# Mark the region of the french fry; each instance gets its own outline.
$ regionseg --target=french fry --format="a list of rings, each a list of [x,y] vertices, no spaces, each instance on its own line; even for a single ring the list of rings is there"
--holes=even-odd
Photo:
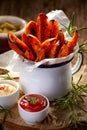
[[[59,39],[59,41],[61,45],[65,44],[65,38],[64,34],[62,30],[59,30],[59,31],[56,37],[57,37],[57,42]]]
[[[30,48],[31,47],[30,40],[28,36],[28,34],[27,36],[24,32],[21,36],[22,41]]]
[[[18,38],[17,37],[13,32],[9,32],[8,35],[8,41],[16,45],[17,47],[18,45],[18,49],[19,47],[21,51],[22,50],[24,52],[29,49],[27,45],[21,40]]]
[[[69,48],[70,54],[72,52],[77,43],[78,39],[78,32],[76,32],[78,31],[74,32],[74,34],[70,41],[68,41],[67,46]]]
[[[50,45],[50,49],[47,54],[47,57],[50,58],[55,58],[56,56],[58,43],[57,45],[56,37],[51,43]]]
[[[24,54],[26,59],[30,60],[35,61],[36,58],[35,57],[33,53],[32,49],[28,49],[30,50],[26,50],[26,52]]]
[[[57,44],[52,44],[51,48],[52,48],[48,53],[47,57],[50,58],[55,58],[57,50]]]
[[[69,55],[69,47],[68,49],[67,44],[63,44],[58,54],[58,57],[64,57],[68,55]]]
[[[51,44],[57,39],[55,38],[51,38],[46,40],[42,43],[42,48],[44,48],[46,53],[51,49]]]
[[[50,31],[50,38],[56,37],[56,36],[58,33],[60,29],[58,22],[54,20],[50,20],[48,23],[48,24]]]
[[[34,51],[36,55],[38,55],[36,54],[40,51],[41,47],[41,44],[39,40],[38,41],[37,37],[34,36],[30,34],[28,36],[29,40],[29,44],[31,44],[32,48]]]
[[[48,20],[48,18],[45,13],[40,13],[38,17],[37,18],[37,37],[40,41],[41,43],[46,40],[46,32],[49,33],[47,32],[48,24],[47,18]]]
[[[42,49],[37,53],[37,57],[35,61],[37,62],[42,60],[45,59],[45,49],[44,48],[40,48]]]
[[[26,35],[31,34],[35,36],[37,36],[37,27],[35,26],[37,26],[35,21],[31,21],[27,23],[26,28],[26,32],[25,30]]]
[[[29,35],[23,34],[22,34],[22,41],[24,41],[28,47],[33,49],[35,52],[36,54],[38,52],[41,47],[41,45],[40,41],[37,39],[38,38],[30,34]]]
[[[24,52],[19,48],[18,47],[15,43],[14,45],[11,41],[8,41],[10,48],[12,49],[18,54],[24,57],[25,57]]]

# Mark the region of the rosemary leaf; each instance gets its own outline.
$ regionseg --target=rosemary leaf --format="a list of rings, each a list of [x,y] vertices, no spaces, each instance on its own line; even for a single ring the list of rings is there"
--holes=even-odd
[[[78,28],[77,31],[81,31],[82,30],[87,29],[87,27],[81,27],[83,28]]]
[[[87,110],[86,110],[78,104],[77,103],[77,107],[81,109],[79,110],[85,111],[83,112],[87,112]]]
[[[4,107],[0,105],[0,113],[4,113],[2,123],[4,123],[8,116],[12,117],[11,110],[7,108],[4,108]]]
[[[83,44],[79,45],[79,52],[86,53],[87,55],[87,39]]]
[[[76,85],[78,85],[80,82],[82,78],[82,74],[79,79],[80,80],[78,80]]]
[[[79,121],[77,113],[75,110],[73,110],[69,118],[70,122],[71,120],[71,125],[74,125],[75,128],[78,128],[78,125],[82,124],[79,122]]]
[[[8,115],[8,112],[4,112],[4,114],[3,118],[2,123],[4,123]]]
[[[6,69],[0,68],[0,72],[1,70],[2,74],[6,74],[10,72]]]
[[[80,95],[82,94],[78,95],[78,99],[79,97],[81,101],[84,102],[84,95]]]
[[[6,69],[0,68],[0,70],[2,73],[2,75],[0,75],[0,78],[8,80],[13,80],[13,79],[8,70]]]

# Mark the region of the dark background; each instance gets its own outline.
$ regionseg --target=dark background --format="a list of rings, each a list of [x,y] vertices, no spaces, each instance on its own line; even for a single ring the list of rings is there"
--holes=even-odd
[[[0,3],[0,15],[13,15],[18,16],[28,21],[32,19],[33,20],[35,20],[36,19],[38,14],[41,12],[47,13],[52,10],[60,9],[64,11],[69,18],[70,18],[73,12],[75,12],[75,25],[79,27],[86,27],[87,25],[87,0],[1,0]],[[82,42],[86,40],[87,38],[87,30],[85,30],[80,32],[80,42]]]

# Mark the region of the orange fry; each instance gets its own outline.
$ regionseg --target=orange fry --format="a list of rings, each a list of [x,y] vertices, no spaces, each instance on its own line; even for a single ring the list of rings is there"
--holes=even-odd
[[[30,60],[35,61],[35,57],[32,50],[30,49],[28,50],[26,50],[26,52],[24,54],[26,58],[26,59]]]
[[[38,53],[41,48],[41,44],[39,40],[38,41],[37,37],[34,36],[30,34],[28,35],[29,41],[30,45],[31,43],[32,48],[36,54]]]
[[[26,33],[25,31],[26,35],[31,34],[35,36],[37,35],[36,24],[36,22],[35,21],[31,21],[27,23],[26,28]]]
[[[48,23],[48,24],[50,31],[50,38],[56,37],[56,36],[58,33],[60,29],[58,22],[54,20],[50,20]]]
[[[45,49],[44,48],[40,48],[42,49],[37,53],[37,57],[35,61],[37,62],[42,60],[45,59]]]
[[[26,53],[27,58],[30,59],[35,60],[35,58],[36,57],[39,55],[38,52],[39,54],[41,49],[41,44],[39,40],[37,39],[38,38],[30,34],[29,35],[23,34],[22,35],[22,39],[26,44],[26,46],[27,44],[29,48],[29,52]],[[40,54],[41,56],[38,57],[43,57],[42,56],[42,54]],[[33,56],[35,55],[35,56],[34,58]],[[38,58],[40,59],[42,58]],[[33,54],[32,55],[32,53],[33,53]]]
[[[37,18],[37,37],[40,41],[41,43],[46,40],[45,36],[46,34],[46,32],[49,33],[46,31],[48,27],[48,20],[47,22],[48,16],[47,18],[46,14],[42,13],[41,12]]]
[[[67,44],[63,44],[63,45],[60,50],[58,54],[58,57],[64,57],[68,55],[69,55],[69,50],[67,46]]]
[[[24,32],[21,36],[23,42],[30,48],[31,47],[30,40],[28,36],[28,34],[27,36]]]
[[[55,58],[56,56],[57,51],[57,47],[56,40],[55,41],[54,40],[52,44],[50,44],[50,49],[47,55],[48,58]]]
[[[70,52],[72,52],[77,43],[78,39],[78,32],[76,32],[78,31],[74,32],[74,34],[70,41],[67,43],[68,49],[69,47]]]
[[[24,53],[27,49],[28,51],[28,46],[21,40],[18,38],[17,37],[13,32],[9,32],[8,35],[8,41],[9,41],[17,46],[19,46],[17,47],[21,49],[19,50],[22,50]]]
[[[25,57],[24,52],[19,48],[18,47],[15,43],[14,45],[11,41],[8,41],[10,48],[12,49],[18,54],[24,57]]]
[[[55,38],[51,38],[46,40],[42,43],[42,48],[44,48],[46,53],[50,50],[51,46],[51,44],[57,39]]]
[[[62,30],[59,30],[57,37],[57,41],[58,39],[61,45],[64,44],[65,44],[65,38],[64,34]]]

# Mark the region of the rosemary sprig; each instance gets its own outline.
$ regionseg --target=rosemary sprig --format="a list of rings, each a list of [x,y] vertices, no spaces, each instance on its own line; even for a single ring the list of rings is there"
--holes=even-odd
[[[87,39],[83,44],[79,45],[79,52],[81,52],[87,54]]]
[[[77,128],[79,124],[80,126],[81,124],[79,121],[78,116],[76,111],[72,111],[72,113],[69,118],[70,121],[71,119],[72,123],[73,125],[74,123],[74,127]]]
[[[76,31],[80,31],[86,29],[87,29],[87,27],[83,27],[79,28],[78,27],[74,25],[75,19],[75,13],[73,12],[70,19],[70,22],[67,28],[66,26],[62,24],[60,25],[64,26],[70,36],[72,37],[74,32]]]
[[[2,74],[6,74],[10,72],[6,69],[0,68],[1,75]]]
[[[80,31],[86,29],[87,29],[87,27],[83,27],[79,28],[78,27],[74,25],[75,17],[75,13],[73,12],[70,19],[70,22],[67,28],[66,26],[62,24],[65,28],[69,35],[72,37],[74,32],[76,31]],[[87,39],[83,44],[79,45],[79,52],[86,53],[87,55]]]
[[[38,99],[35,97],[30,97],[26,99],[28,100],[26,101],[28,101],[32,104],[37,104],[38,103]]]
[[[76,25],[75,27],[74,25],[75,17],[75,13],[73,12],[72,16],[71,16],[69,25],[67,29],[68,32],[71,37],[73,34],[77,29]]]
[[[71,123],[75,125],[76,128],[76,123],[78,125],[80,123],[78,117],[76,110],[76,108],[77,108],[85,112],[87,112],[87,110],[84,109],[81,105],[82,102],[84,102],[84,98],[87,94],[87,84],[82,84],[81,86],[80,82],[82,78],[82,75],[81,75],[78,81],[76,82],[78,83],[74,83],[73,81],[73,77],[72,79],[72,83],[71,81],[72,87],[72,89],[70,93],[64,97],[57,98],[55,102],[55,104],[61,108],[61,109],[65,110],[66,109],[70,111],[72,113],[69,119],[70,121],[71,119]]]
[[[4,123],[8,116],[12,117],[12,114],[10,109],[6,108],[4,108],[4,107],[0,105],[0,113],[4,113],[4,114],[3,118],[2,123]]]
[[[0,74],[0,78],[8,80],[13,80],[13,77],[12,77],[7,69],[4,69],[0,68],[0,70],[1,70],[3,74],[1,76]]]

